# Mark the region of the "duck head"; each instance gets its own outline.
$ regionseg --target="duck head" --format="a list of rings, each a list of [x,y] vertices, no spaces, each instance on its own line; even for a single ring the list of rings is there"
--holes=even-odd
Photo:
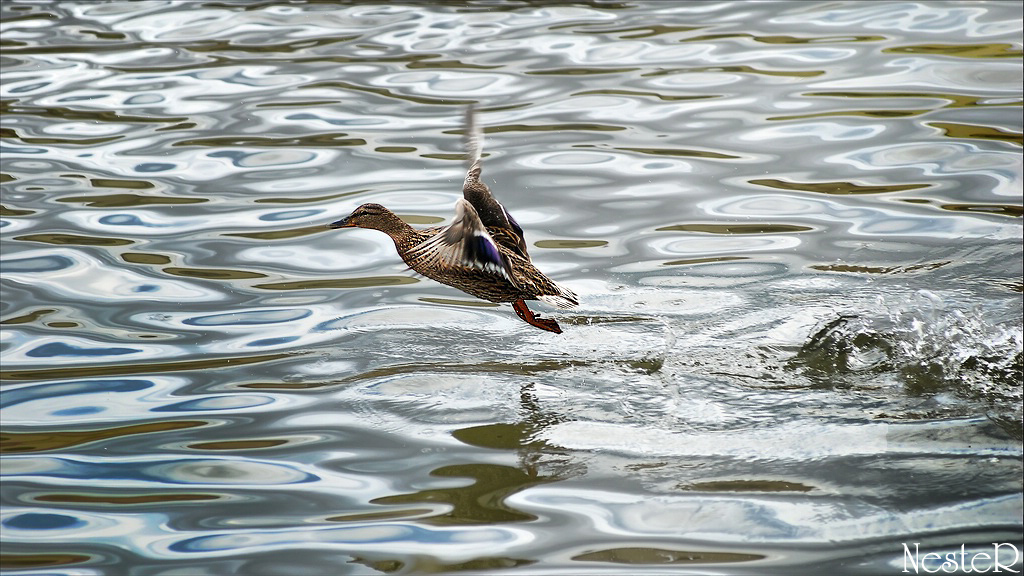
[[[383,231],[390,234],[405,230],[408,226],[399,217],[382,205],[374,203],[367,203],[356,208],[348,217],[329,224],[328,227],[333,229],[351,227],[357,227]]]
[[[360,206],[353,211],[348,217],[329,224],[328,227],[334,229],[348,227],[359,227],[373,229],[380,229],[380,224],[390,219],[387,217],[395,215],[382,205],[372,203],[368,203]]]

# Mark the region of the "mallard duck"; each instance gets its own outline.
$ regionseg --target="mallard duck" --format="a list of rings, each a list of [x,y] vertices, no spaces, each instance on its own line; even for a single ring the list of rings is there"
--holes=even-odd
[[[468,167],[463,189],[463,197],[456,202],[454,219],[449,226],[415,230],[383,205],[372,203],[362,204],[346,218],[329,224],[330,228],[359,227],[382,231],[391,237],[401,258],[413,270],[436,281],[459,289],[478,298],[499,303],[510,302],[519,317],[531,325],[550,332],[562,333],[556,320],[538,317],[527,307],[526,300],[539,300],[564,309],[578,304],[577,296],[570,290],[559,285],[535,268],[529,256],[522,228],[502,205],[495,199],[481,177],[482,134],[476,123],[474,110],[471,105],[466,112],[465,140]]]

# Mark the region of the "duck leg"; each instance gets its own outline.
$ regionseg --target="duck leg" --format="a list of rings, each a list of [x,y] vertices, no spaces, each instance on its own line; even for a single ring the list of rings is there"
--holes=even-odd
[[[556,321],[552,319],[544,319],[537,316],[528,308],[524,299],[518,299],[512,303],[514,310],[521,319],[530,324],[543,330],[552,332],[558,334],[563,333]]]

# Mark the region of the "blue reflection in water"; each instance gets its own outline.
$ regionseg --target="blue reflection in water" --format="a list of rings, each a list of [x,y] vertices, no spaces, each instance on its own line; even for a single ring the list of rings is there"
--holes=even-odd
[[[261,339],[250,342],[245,346],[254,347],[272,346],[284,344],[298,340],[299,336],[290,336],[288,337],[282,337]]]
[[[30,92],[46,86],[50,85],[50,82],[40,82],[31,84],[15,87],[8,90],[11,93],[19,93]]]
[[[166,460],[119,462],[108,460],[100,462],[79,461],[68,458],[31,458],[32,462],[39,467],[45,466],[45,475],[50,478],[95,481],[99,480],[144,482],[149,483],[183,485],[209,484],[254,485],[287,485],[313,483],[322,480],[317,475],[283,464],[251,461],[242,459],[198,459],[178,458]],[[10,472],[11,468],[5,468],[0,471],[0,476],[11,478],[22,475]]]
[[[77,416],[100,413],[106,410],[106,407],[92,406],[80,406],[71,408],[56,410],[52,412],[52,415],[59,416]]]
[[[232,164],[237,167],[242,167],[242,161],[246,158],[259,153],[248,153],[236,150],[225,150],[207,154],[208,157],[215,158],[228,158],[232,160]]]
[[[36,347],[25,354],[30,357],[44,357],[67,356],[81,357],[92,356],[107,356],[131,354],[142,352],[142,350],[133,348],[112,347],[106,348],[85,348],[62,342],[53,342]]]
[[[140,379],[116,379],[112,380],[85,380],[62,383],[44,384],[20,388],[0,393],[0,408],[7,408],[22,403],[47,398],[54,398],[78,394],[126,392],[132,392],[150,388],[155,385],[153,381]]]
[[[435,529],[417,525],[379,522],[369,526],[332,527],[316,531],[315,539],[323,542],[359,544],[385,544],[398,542],[440,544],[466,544],[466,533],[462,530]],[[282,546],[300,543],[306,544],[310,541],[309,532],[301,531],[270,532],[265,531],[251,531],[253,532],[216,534],[187,539],[170,545],[169,549],[176,552],[204,552],[254,547]],[[515,534],[491,528],[477,528],[474,536],[481,542],[485,541],[494,544],[511,542],[516,538]]]
[[[50,272],[64,269],[72,267],[75,263],[70,258],[62,256],[53,255],[47,256],[26,258],[7,260],[3,261],[3,271],[9,273],[14,272]]]
[[[150,173],[170,170],[176,168],[176,164],[164,163],[142,163],[135,166],[135,171],[142,173]]]
[[[5,519],[2,523],[5,527],[30,530],[46,530],[61,529],[85,525],[83,522],[71,516],[61,514],[43,513],[24,513]]]
[[[170,225],[163,225],[144,221],[136,215],[121,213],[104,216],[99,219],[99,224],[119,226],[140,226],[153,228],[158,227],[165,227]]]
[[[57,102],[61,103],[94,100],[103,98],[107,95],[101,94],[85,94],[87,95],[68,96],[57,99]]]

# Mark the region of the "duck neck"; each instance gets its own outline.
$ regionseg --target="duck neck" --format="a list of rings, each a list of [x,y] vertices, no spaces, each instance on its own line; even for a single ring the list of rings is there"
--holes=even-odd
[[[376,224],[375,228],[387,234],[398,244],[406,240],[415,234],[416,230],[393,213],[388,210]]]

